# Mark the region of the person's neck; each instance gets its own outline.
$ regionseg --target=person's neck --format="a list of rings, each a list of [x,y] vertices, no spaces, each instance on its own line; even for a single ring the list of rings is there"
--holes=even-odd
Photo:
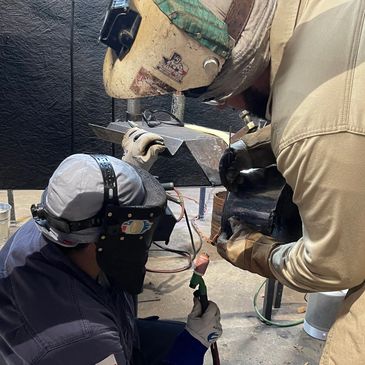
[[[71,250],[66,253],[72,262],[83,271],[94,279],[96,280],[101,270],[97,263],[96,256],[96,248],[95,244],[91,243],[84,248],[79,250]]]

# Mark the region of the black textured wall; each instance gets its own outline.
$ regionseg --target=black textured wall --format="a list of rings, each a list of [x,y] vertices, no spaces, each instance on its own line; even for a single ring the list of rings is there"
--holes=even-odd
[[[62,0],[0,0],[0,189],[44,189],[52,172],[67,155],[78,152],[87,152],[112,153],[112,146],[96,138],[87,123],[94,123],[105,126],[116,118],[125,116],[126,101],[117,101],[113,104],[111,99],[105,94],[102,83],[102,66],[105,49],[98,41],[98,35],[109,0]],[[228,111],[223,112],[190,99],[186,106],[186,121],[228,131],[230,125],[236,131],[239,127],[239,120],[236,113]],[[147,98],[141,104],[145,107],[170,108],[170,96],[155,98]]]

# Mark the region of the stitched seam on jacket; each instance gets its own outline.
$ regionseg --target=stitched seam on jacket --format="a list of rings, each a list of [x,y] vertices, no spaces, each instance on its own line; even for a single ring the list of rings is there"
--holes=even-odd
[[[99,329],[101,330],[94,331],[94,333],[89,335],[82,338],[78,338],[70,341],[66,343],[60,344],[56,346],[52,346],[51,348],[47,349],[45,353],[40,356],[34,361],[33,361],[31,365],[36,365],[45,357],[53,351],[61,349],[73,344],[75,344],[86,340],[92,337],[92,335],[96,336],[102,334],[104,334],[110,332],[115,332],[115,331],[111,329],[112,330],[107,331],[104,329]],[[121,350],[124,352],[124,349]]]
[[[75,303],[76,303],[77,309],[80,316],[81,321],[80,322],[83,331],[86,336],[89,337],[91,333],[91,329],[87,326],[87,322],[86,322],[81,309],[80,304],[74,289],[75,287],[75,283],[76,279],[74,278],[73,278],[70,284],[71,288],[71,294]]]
[[[74,337],[63,343],[57,343],[59,342],[53,343],[44,341],[41,336],[37,333],[34,334],[33,338],[38,342],[42,344],[43,351],[40,351],[37,357],[33,360],[32,365],[36,364],[42,359],[50,352],[63,347],[80,341],[86,339],[90,338],[92,334],[90,329],[86,331],[85,325],[85,321],[82,315],[80,307],[75,295],[74,290],[75,279],[71,277],[70,284],[70,295],[72,298],[73,302],[77,307],[77,311],[78,309],[81,319],[80,324],[82,328],[83,334],[76,337]],[[100,331],[95,331],[93,332],[97,333]]]
[[[40,351],[40,353],[42,353],[42,349],[44,349],[45,344],[37,335],[26,319],[25,315],[24,314],[18,305],[15,299],[13,285],[12,280],[13,279],[9,277],[9,281],[11,293],[11,297],[13,301],[14,306],[17,310],[21,317],[24,329],[28,332],[32,339],[36,342],[39,347]],[[34,357],[36,358],[32,359],[31,363],[32,365],[34,361],[36,361],[38,357]]]
[[[278,155],[285,149],[289,146],[303,139],[314,137],[321,135],[340,133],[346,132],[365,136],[365,128],[360,128],[352,127],[346,124],[335,126],[331,128],[321,128],[314,130],[309,131],[311,132],[304,132],[296,135],[296,136],[284,141],[284,142],[280,143],[274,154]]]
[[[359,46],[361,38],[361,32],[363,27],[364,17],[364,3],[362,0],[360,4],[359,14],[355,28],[354,36],[352,41],[350,54],[348,66],[348,71],[346,77],[344,95],[344,100],[343,107],[340,119],[343,122],[348,121],[350,113],[354,78],[358,56],[359,50]]]

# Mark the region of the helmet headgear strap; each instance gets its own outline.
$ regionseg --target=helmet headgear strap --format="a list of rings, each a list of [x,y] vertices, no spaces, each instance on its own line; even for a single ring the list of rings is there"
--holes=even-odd
[[[91,157],[93,157],[98,164],[100,168],[103,177],[104,185],[104,207],[109,204],[119,205],[118,198],[117,181],[114,170],[107,156],[99,154],[92,154]]]

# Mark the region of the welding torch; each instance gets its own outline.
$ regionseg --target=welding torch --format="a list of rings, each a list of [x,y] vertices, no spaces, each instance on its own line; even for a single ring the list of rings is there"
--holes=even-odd
[[[189,287],[194,289],[198,286],[198,289],[194,291],[194,296],[198,298],[201,304],[202,308],[202,314],[205,312],[209,305],[207,293],[207,288],[204,281],[203,277],[209,264],[209,255],[205,253],[201,253],[195,261],[194,264],[194,271],[190,281]],[[210,345],[213,362],[213,365],[220,365],[220,362],[218,348],[216,342]]]

